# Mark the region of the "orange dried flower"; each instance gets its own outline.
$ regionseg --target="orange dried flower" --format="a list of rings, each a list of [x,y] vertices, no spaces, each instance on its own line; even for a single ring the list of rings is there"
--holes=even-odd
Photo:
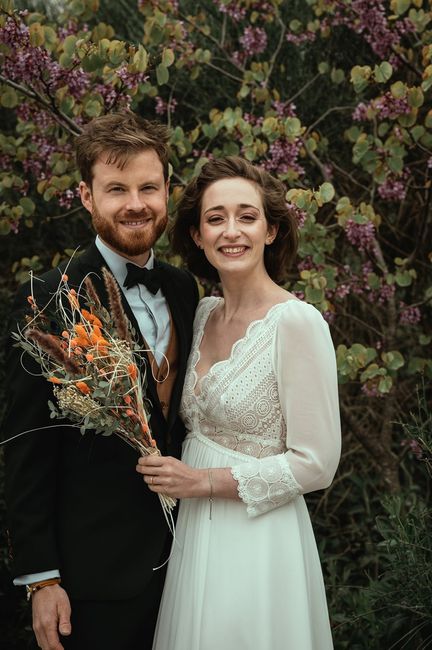
[[[100,328],[104,327],[103,326],[102,323],[98,317],[92,314],[92,321],[94,325],[99,327]]]
[[[54,384],[58,384],[62,383],[61,380],[56,377],[53,376],[48,378],[48,381]]]
[[[86,395],[92,392],[91,391],[90,387],[85,383],[86,382],[80,381],[75,383],[76,386],[80,391],[81,392]]]
[[[67,274],[63,274],[61,278],[61,279],[63,282],[67,282],[69,279]]]
[[[126,409],[126,415],[130,417],[134,415],[134,412],[130,409]]]
[[[126,395],[125,397],[124,395],[124,402],[129,405],[130,404],[132,403],[132,397],[131,399],[130,395]]]
[[[92,362],[94,361],[94,355],[90,353],[87,353],[86,356],[87,361]]]
[[[136,380],[138,374],[136,365],[134,364],[130,364],[127,366],[127,370],[129,375],[132,380]]]
[[[70,333],[68,331],[64,330],[62,333],[62,337],[66,339],[69,339],[70,337]]]

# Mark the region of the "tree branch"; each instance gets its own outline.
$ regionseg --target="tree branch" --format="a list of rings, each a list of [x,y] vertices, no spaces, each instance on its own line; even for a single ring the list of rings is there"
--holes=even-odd
[[[210,67],[214,69],[228,77],[240,83],[243,83],[243,79],[236,76],[230,73],[210,62],[206,62],[205,64]]]
[[[350,106],[338,106],[327,109],[315,122],[314,122],[309,126],[306,132],[306,136],[312,130],[322,121],[330,114],[335,111],[354,110],[354,107]]]
[[[76,136],[80,134],[81,130],[73,120],[64,114],[56,107],[34,90],[25,87],[7,78],[0,74],[0,82],[1,82],[13,88],[28,98],[42,106],[50,112],[58,123],[67,131],[72,135]]]
[[[287,100],[289,104],[290,103],[292,102],[320,77],[322,76],[321,73],[317,73],[314,77],[305,83],[292,97]]]
[[[191,25],[200,32],[202,36],[211,41],[224,56],[225,59],[238,70],[243,73],[245,72],[244,68],[231,59],[228,55],[225,49],[213,35],[208,34],[185,14],[179,11],[179,16],[185,21]]]
[[[269,71],[266,78],[264,83],[264,87],[267,87],[268,82],[273,71],[276,60],[282,46],[286,30],[286,27],[278,13],[278,21],[281,26],[281,31],[278,43],[275,50],[272,55],[270,59]]]

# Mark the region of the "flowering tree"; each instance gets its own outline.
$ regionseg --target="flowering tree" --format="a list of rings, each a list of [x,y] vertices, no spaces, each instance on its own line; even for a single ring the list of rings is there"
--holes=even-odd
[[[431,269],[432,83],[432,15],[429,0],[292,0],[208,0],[198,4],[188,0],[138,0],[133,24],[141,27],[133,43],[121,34],[121,20],[112,25],[100,20],[99,0],[71,0],[64,3],[54,21],[41,12],[15,9],[12,0],[0,0],[0,103],[6,126],[0,134],[1,173],[0,233],[8,247],[5,271],[13,270],[16,281],[69,253],[78,234],[88,236],[76,192],[78,177],[73,158],[73,139],[84,123],[95,116],[127,106],[148,117],[158,116],[172,127],[173,202],[184,184],[210,158],[237,153],[269,170],[287,184],[287,199],[297,212],[301,236],[298,266],[289,275],[285,286],[318,307],[331,324],[335,340],[348,454],[359,443],[387,491],[399,490],[400,463],[410,444],[401,445],[394,422],[413,408],[419,377],[432,377],[431,328],[432,281]],[[56,231],[64,246],[61,251],[51,235],[58,223],[66,224],[69,237]]]

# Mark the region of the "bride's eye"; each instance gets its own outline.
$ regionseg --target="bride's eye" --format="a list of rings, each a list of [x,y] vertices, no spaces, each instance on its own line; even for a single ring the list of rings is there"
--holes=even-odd
[[[242,221],[248,222],[252,222],[256,220],[256,219],[255,215],[251,214],[242,214],[240,217]]]
[[[220,215],[211,215],[208,219],[208,223],[213,224],[217,224],[222,222],[223,221],[223,217]]]

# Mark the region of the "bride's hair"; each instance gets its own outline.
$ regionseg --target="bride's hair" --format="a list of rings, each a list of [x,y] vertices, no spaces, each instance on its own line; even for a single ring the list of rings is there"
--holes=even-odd
[[[180,255],[191,272],[201,278],[215,281],[219,280],[218,272],[207,260],[203,251],[196,246],[190,234],[191,228],[199,231],[202,198],[205,191],[213,182],[228,178],[240,178],[248,180],[255,184],[260,191],[267,223],[277,227],[277,234],[273,242],[265,247],[264,262],[268,274],[274,281],[279,282],[285,278],[297,251],[298,241],[298,227],[297,218],[293,208],[285,201],[286,189],[283,183],[264,170],[237,156],[231,156],[209,161],[202,167],[199,174],[187,184],[176,208],[176,218],[170,230],[169,235],[173,252]]]

